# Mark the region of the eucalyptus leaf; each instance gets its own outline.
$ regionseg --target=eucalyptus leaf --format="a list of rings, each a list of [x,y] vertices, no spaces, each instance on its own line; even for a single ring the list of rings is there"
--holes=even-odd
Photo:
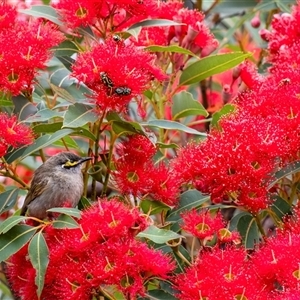
[[[11,229],[13,227],[23,221],[27,219],[27,217],[23,216],[12,216],[6,219],[1,223],[0,224],[0,234],[5,233]]]
[[[209,196],[205,196],[200,192],[197,190],[189,190],[181,194],[179,204],[177,208],[172,210],[167,216],[167,221],[179,221],[180,217],[180,214],[188,210],[190,210],[194,208],[198,208],[204,204],[204,203],[209,202],[210,198]]]
[[[148,200],[146,199],[141,201],[140,206],[144,213],[150,215],[151,215],[157,214],[163,211],[167,211],[171,209],[170,207],[159,201]]]
[[[42,122],[48,121],[53,118],[57,117],[62,118],[64,114],[64,112],[60,112],[46,108],[37,112],[33,115],[27,118],[26,121],[27,123]]]
[[[54,212],[67,215],[70,216],[80,219],[81,217],[81,213],[78,209],[74,208],[57,207],[56,208],[52,208],[47,210],[49,212]]]
[[[18,115],[19,116],[19,120],[22,121],[26,120],[29,116],[34,115],[37,111],[37,109],[28,99],[21,95],[17,95],[19,96],[14,96],[12,97],[12,101],[15,107],[14,108],[14,113]]]
[[[250,215],[243,215],[239,220],[237,226],[237,228],[241,236],[246,249],[253,249],[258,242],[259,244],[259,237],[260,239],[258,228],[256,221],[254,217]]]
[[[61,214],[57,219],[53,221],[53,227],[59,229],[65,229],[63,228],[74,229],[79,228],[79,224],[71,217],[70,216],[65,214]]]
[[[273,197],[274,199],[272,200],[275,200],[270,207],[270,208],[276,215],[280,220],[283,220],[284,216],[286,216],[291,210],[291,205],[281,197],[278,195],[277,195]]]
[[[192,116],[202,116],[206,117],[209,115],[208,113],[200,102],[195,100],[190,92],[183,91],[174,95],[173,100],[172,98],[173,103],[172,108],[172,120],[176,120],[183,117]]]
[[[44,5],[33,5],[28,9],[22,10],[24,9],[19,10],[19,12],[32,16],[39,18],[43,18],[48,20],[60,26],[62,26],[63,25],[61,21],[58,18],[58,16],[55,9],[53,7]]]
[[[173,130],[177,130],[185,132],[191,134],[202,136],[207,136],[207,134],[188,127],[178,122],[166,120],[151,120],[147,123],[143,123],[143,126],[156,127],[164,129]]]
[[[19,190],[18,188],[10,190],[4,192],[0,194],[0,214],[9,210],[16,204],[18,196]]]
[[[53,133],[61,129],[63,123],[61,122],[54,122],[56,123],[44,124],[46,123],[38,124],[36,125],[32,128],[35,133]]]
[[[66,56],[70,56],[74,54],[75,53],[79,52],[79,50],[77,45],[75,42],[68,40],[64,40],[59,46],[54,48],[55,51],[54,54],[57,57],[62,56],[62,57]]]
[[[70,86],[75,82],[76,82],[75,78],[70,78],[70,71],[65,68],[61,68],[56,70],[51,74],[50,79],[51,84],[53,84],[61,88],[66,88]]]
[[[65,114],[63,123],[63,127],[76,128],[81,127],[85,125],[90,122],[92,123],[97,121],[98,120],[98,116],[97,115],[92,108],[84,104],[79,103],[75,103],[74,105],[69,106],[67,111]]]
[[[7,232],[4,234],[0,234],[0,262],[4,261],[23,247],[32,237],[33,236],[37,229],[34,227],[26,225],[20,225],[20,224],[13,227]]]
[[[242,62],[247,58],[251,57],[251,54],[247,53],[239,52],[234,52],[232,53],[220,54],[208,56],[203,58],[196,62],[190,65],[186,68],[183,71],[180,78],[180,86],[184,85],[188,85],[199,82],[213,75],[221,73],[232,68],[236,66]]]
[[[292,162],[288,164],[280,170],[275,173],[274,175],[275,179],[269,184],[268,189],[269,189],[273,186],[279,181],[284,178],[290,175],[300,172],[300,161],[295,161],[297,162]]]
[[[42,231],[39,231],[39,232],[35,234],[33,238],[31,240],[28,247],[28,252],[30,260],[36,272],[35,283],[37,287],[37,294],[38,298],[40,298],[44,285],[44,280],[46,272],[49,262],[49,250],[44,237]]]
[[[197,55],[196,55],[192,52],[187,49],[181,47],[177,45],[163,46],[156,45],[152,45],[145,48],[145,50],[147,50],[153,52],[167,52],[185,54],[191,56],[197,57]]]
[[[147,229],[139,233],[137,236],[138,237],[142,238],[146,238],[158,244],[162,244],[167,242],[168,241],[176,239],[183,237],[182,236],[170,230],[162,229],[160,229],[153,225],[150,225]]]

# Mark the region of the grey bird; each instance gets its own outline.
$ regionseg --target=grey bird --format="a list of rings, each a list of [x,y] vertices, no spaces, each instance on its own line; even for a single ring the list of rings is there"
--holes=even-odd
[[[70,152],[63,152],[51,157],[34,172],[34,174],[29,191],[26,197],[21,211],[21,215],[25,215],[27,211],[27,216],[35,217],[39,219],[43,219],[52,215],[46,211],[51,208],[63,206],[65,204],[75,207],[78,203],[82,195],[84,186],[83,182],[83,178],[81,170],[81,165],[86,161],[92,159],[91,157],[82,157]]]

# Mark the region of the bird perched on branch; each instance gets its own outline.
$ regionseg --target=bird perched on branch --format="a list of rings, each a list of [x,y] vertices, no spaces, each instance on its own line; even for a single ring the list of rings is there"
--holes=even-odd
[[[29,191],[26,197],[21,211],[21,215],[25,215],[27,211],[27,216],[35,217],[39,219],[43,219],[50,215],[46,210],[56,207],[61,207],[65,205],[69,207],[75,207],[78,203],[82,195],[84,186],[81,168],[82,163],[93,158],[90,157],[82,157],[70,152],[62,152],[50,158],[35,171],[34,174]]]

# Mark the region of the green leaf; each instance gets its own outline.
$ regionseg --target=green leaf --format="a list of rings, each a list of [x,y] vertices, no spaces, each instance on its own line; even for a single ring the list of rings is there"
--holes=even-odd
[[[35,133],[52,133],[57,131],[61,129],[62,126],[62,122],[54,122],[56,123],[46,124],[44,123],[35,125],[33,128],[32,128]]]
[[[19,191],[19,189],[13,189],[4,192],[0,194],[0,214],[11,209],[16,203]]]
[[[166,291],[155,289],[157,290],[152,290],[147,292],[145,296],[147,297],[140,298],[139,296],[138,300],[150,300],[148,299],[155,300],[175,300],[179,298],[176,298],[172,295],[168,293],[164,292]]]
[[[230,104],[227,104],[223,106],[222,109],[221,109],[213,114],[211,124],[212,127],[217,127],[220,131],[221,129],[221,128],[219,124],[218,124],[220,119],[225,115],[233,113],[235,110],[235,106]]]
[[[239,221],[241,217],[246,216],[246,215],[251,216],[251,214],[247,212],[239,212],[239,213],[232,217],[229,224],[229,229],[230,231],[234,231],[237,230],[237,226]]]
[[[79,103],[75,103],[74,105],[70,105],[64,117],[63,127],[76,128],[81,127],[90,122],[96,122],[98,119],[98,117],[92,108],[86,105]]]
[[[182,92],[175,94],[172,100],[173,100],[172,111],[172,120],[176,120],[180,118],[189,116],[194,115],[200,115],[206,117],[209,115],[208,113],[202,105],[202,104],[194,99],[191,93],[185,92],[187,91],[182,91]]]
[[[73,140],[70,136],[66,136],[60,140],[57,141],[53,143],[54,146],[63,147],[63,148],[66,147],[80,150],[78,145],[74,139]]]
[[[74,54],[75,53],[79,52],[79,50],[77,44],[72,41],[68,40],[64,40],[59,46],[54,48],[55,51],[54,54],[56,57],[65,56],[70,56]]]
[[[277,196],[274,196],[275,201],[272,204],[270,208],[276,215],[281,221],[285,215],[286,216],[291,210],[291,208],[290,204],[281,197],[279,195],[275,195]]]
[[[78,128],[74,129],[73,135],[82,136],[88,138],[93,141],[96,142],[96,138],[95,135],[88,130],[84,128],[80,127],[82,128]]]
[[[39,122],[43,122],[48,121],[53,118],[58,117],[62,118],[64,114],[64,112],[55,111],[47,108],[46,108],[39,111],[33,115],[27,118],[26,121],[28,123]]]
[[[113,121],[112,124],[112,129],[116,135],[117,134],[119,136],[129,134],[140,134],[144,135],[144,133],[143,129],[140,125],[139,123],[135,122],[117,121]]]
[[[253,249],[258,242],[259,244],[259,233],[256,221],[253,217],[252,215],[248,214],[241,217],[240,217],[237,225],[237,229],[239,232],[241,236],[246,249]]]
[[[51,74],[50,79],[51,84],[53,84],[61,88],[67,88],[76,82],[74,78],[70,77],[71,72],[65,68],[64,67],[56,70]]]
[[[166,148],[170,148],[175,149],[180,147],[175,143],[165,144],[167,143],[156,142],[156,146],[163,149]]]
[[[177,130],[192,134],[197,135],[203,136],[207,136],[207,134],[188,127],[178,122],[165,120],[151,120],[147,123],[143,123],[142,125],[144,126],[155,127],[171,130]]]
[[[145,199],[141,201],[140,206],[144,213],[147,214],[152,215],[157,214],[163,211],[167,211],[170,210],[170,207],[159,201],[154,201]]]
[[[87,209],[91,207],[92,206],[92,202],[87,199],[86,197],[82,197],[80,200],[79,204],[78,205],[79,209]]]
[[[176,239],[183,237],[182,236],[170,230],[162,229],[160,229],[153,225],[150,225],[147,229],[139,233],[137,236],[141,238],[146,238],[158,244],[162,244],[167,242],[168,241]]]
[[[15,107],[14,108],[14,113],[18,115],[19,120],[23,121],[25,120],[31,115],[35,114],[37,111],[37,110],[36,106],[31,103],[28,99],[21,95],[17,95],[19,96],[14,96],[12,97],[12,101]]]
[[[81,214],[80,210],[79,210],[75,208],[68,208],[60,207],[57,207],[46,210],[49,212],[53,212],[60,213],[65,215],[72,216],[79,219],[81,218]]]
[[[20,148],[6,156],[5,156],[7,163],[11,163],[17,159],[21,160],[37,151],[46,147],[52,144],[56,141],[62,138],[67,135],[73,133],[73,129],[63,129],[58,131],[51,135],[46,134],[46,135],[40,137],[31,145],[27,147]]]
[[[146,27],[165,26],[169,26],[180,25],[180,23],[177,23],[173,21],[161,19],[156,20],[154,19],[150,20],[148,20],[142,21],[131,26],[126,32],[130,34],[137,39],[140,33],[142,28]]]
[[[186,211],[191,209],[200,207],[201,205],[210,200],[210,196],[205,196],[197,190],[189,190],[180,195],[180,201],[178,207],[170,212],[170,213],[167,217],[167,221],[178,221],[180,218],[180,214]]]
[[[28,247],[28,252],[30,260],[33,266],[36,271],[35,283],[37,287],[37,293],[39,300],[44,286],[44,280],[46,272],[49,262],[49,250],[44,237],[42,231],[39,231],[31,240]]]
[[[21,225],[19,224],[10,229],[9,231],[4,234],[0,234],[0,262],[4,261],[19,250],[20,249],[30,240],[36,231],[37,229],[33,227],[26,225]]]
[[[11,229],[13,227],[23,221],[27,219],[27,217],[23,216],[12,216],[4,220],[0,225],[0,234],[5,233]]]
[[[66,228],[73,229],[79,228],[79,224],[71,217],[65,214],[61,214],[57,219],[53,221],[53,227],[58,229],[62,229]]]
[[[293,162],[287,165],[283,168],[282,169],[275,173],[274,178],[275,176],[275,180],[269,184],[268,189],[269,189],[273,186],[279,181],[284,178],[293,174],[300,172],[300,161],[295,161],[297,162]]]
[[[247,58],[251,57],[251,54],[247,53],[239,52],[229,53],[223,54],[213,55],[205,57],[194,63],[185,68],[182,73],[180,79],[180,86],[185,85],[193,84],[194,83],[199,82],[211,76],[225,71],[234,67],[242,62]]]
[[[67,101],[71,103],[75,103],[76,102],[73,96],[64,88],[59,87],[53,84],[50,84],[51,88],[53,91],[55,93],[62,98]]]
[[[180,23],[165,19],[153,19],[149,20],[145,20],[137,23],[131,26],[127,31],[127,32],[131,30],[140,27],[144,27],[142,28],[148,27],[152,27],[169,26],[177,26],[183,24],[181,23]]]
[[[145,50],[147,50],[153,52],[164,52],[179,53],[188,55],[196,57],[199,57],[192,52],[188,50],[177,45],[165,46],[152,45],[145,48]]]
[[[63,25],[61,21],[58,18],[58,16],[55,9],[50,6],[40,5],[34,5],[27,9],[23,10],[19,10],[19,12],[32,16],[49,20],[54,23],[60,26],[62,26]]]
[[[0,107],[13,107],[13,104],[11,100],[4,99],[0,99]]]

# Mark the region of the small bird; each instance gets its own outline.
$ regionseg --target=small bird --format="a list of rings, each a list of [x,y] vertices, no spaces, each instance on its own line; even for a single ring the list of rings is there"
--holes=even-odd
[[[27,211],[27,216],[35,217],[39,219],[43,219],[51,215],[51,214],[46,211],[51,208],[63,206],[65,204],[75,207],[78,203],[82,195],[84,186],[83,182],[83,178],[81,170],[81,166],[85,161],[93,159],[90,157],[81,157],[70,152],[63,152],[51,157],[34,172],[34,174],[29,191],[26,197],[21,211],[21,215],[25,215]]]

